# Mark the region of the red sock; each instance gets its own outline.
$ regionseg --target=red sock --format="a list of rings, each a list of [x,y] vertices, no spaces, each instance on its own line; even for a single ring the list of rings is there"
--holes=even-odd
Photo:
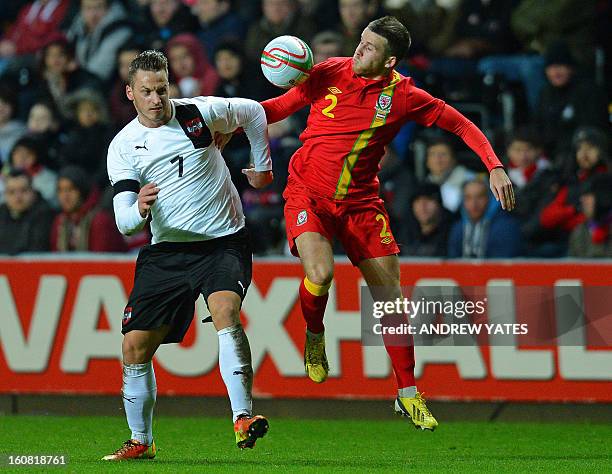
[[[383,335],[383,341],[388,354],[391,360],[396,377],[398,389],[415,386],[414,370],[415,364],[413,336],[409,335],[392,334],[388,333]],[[401,323],[407,323],[407,318],[405,314],[401,314],[381,318],[382,325],[393,327]]]
[[[309,282],[309,286],[319,293],[324,290],[325,294],[317,295],[314,294],[306,288],[305,284],[306,278],[301,283],[299,289],[300,302],[303,315],[307,325],[307,329],[312,333],[318,334],[324,331],[323,319],[328,297],[327,291],[329,287],[328,285],[324,286],[315,285]]]
[[[395,346],[385,345],[386,349],[392,363],[396,378],[398,389],[414,386],[416,385],[414,375],[415,360],[414,355],[414,346]]]

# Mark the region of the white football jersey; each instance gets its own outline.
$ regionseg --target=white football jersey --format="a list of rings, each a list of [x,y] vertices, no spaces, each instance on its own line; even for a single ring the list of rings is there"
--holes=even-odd
[[[147,183],[156,183],[159,190],[158,198],[151,208],[151,227],[154,243],[165,241],[178,242],[206,240],[234,233],[244,227],[245,221],[240,199],[222,155],[213,142],[214,132],[229,133],[242,126],[250,142],[252,158],[256,171],[267,171],[272,169],[266,131],[265,113],[259,103],[248,99],[207,97],[171,100],[172,118],[165,125],[155,128],[144,127],[136,117],[118,133],[109,146],[107,165],[109,178],[116,195],[123,192],[136,192]]]

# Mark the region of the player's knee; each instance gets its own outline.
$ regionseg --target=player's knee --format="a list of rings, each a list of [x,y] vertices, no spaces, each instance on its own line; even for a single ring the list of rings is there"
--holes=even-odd
[[[329,284],[333,279],[333,268],[326,265],[314,265],[306,270],[306,275],[308,279],[311,282],[317,285],[324,286]]]
[[[216,304],[214,308],[210,308],[212,317],[214,322],[215,326],[218,330],[222,328],[232,326],[239,323],[239,310],[233,302],[222,302],[217,304]]]
[[[131,333],[128,333],[124,338],[122,348],[123,362],[129,364],[147,363],[150,359],[150,351],[148,347],[135,339],[127,336]]]

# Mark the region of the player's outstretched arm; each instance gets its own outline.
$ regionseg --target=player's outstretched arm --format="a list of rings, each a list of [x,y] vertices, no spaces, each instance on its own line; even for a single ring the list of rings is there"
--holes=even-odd
[[[296,112],[310,103],[309,99],[305,95],[302,89],[302,86],[298,86],[291,89],[283,95],[263,101],[261,104],[265,111],[267,122],[268,124],[275,123],[284,119]]]
[[[515,207],[515,200],[513,188],[511,182],[503,168],[503,166],[497,157],[488,140],[481,130],[468,119],[451,106],[446,103],[435,123],[439,127],[455,134],[461,138],[480,158],[487,168],[490,174],[490,187],[496,199],[500,202],[503,209],[510,211]]]
[[[211,103],[211,129],[216,144],[219,145],[219,134],[227,134],[232,133],[238,128],[242,127],[250,143],[252,162],[256,172],[272,170],[272,164],[267,134],[267,124],[264,109],[259,103],[253,100],[240,98],[223,99],[215,98]]]

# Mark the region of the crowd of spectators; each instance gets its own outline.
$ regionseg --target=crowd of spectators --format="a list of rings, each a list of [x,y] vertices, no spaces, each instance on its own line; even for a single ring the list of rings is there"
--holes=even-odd
[[[112,194],[106,173],[106,151],[112,137],[136,115],[124,92],[130,61],[144,49],[161,49],[169,57],[171,97],[191,97],[199,95],[236,96],[262,100],[283,93],[264,80],[258,64],[262,48],[274,37],[285,34],[296,35],[311,44],[316,63],[331,57],[352,55],[363,29],[371,19],[387,14],[396,15],[410,30],[413,42],[408,58],[399,63],[399,72],[412,77],[418,85],[464,112],[486,132],[514,184],[518,209],[507,214],[491,195],[483,166],[464,144],[438,130],[406,125],[388,149],[378,177],[402,256],[464,258],[563,257],[612,258],[612,177],[609,151],[611,100],[610,2],[592,0],[223,0],[14,0],[0,9],[0,254],[48,251],[132,252],[150,240],[148,230],[128,239],[117,232],[112,214]],[[300,144],[298,137],[305,126],[307,110],[269,127],[275,182],[263,191],[250,188],[240,170],[249,164],[249,145],[244,135],[236,135],[223,152],[242,201],[258,255],[285,254],[282,190],[286,182],[288,160]]]

